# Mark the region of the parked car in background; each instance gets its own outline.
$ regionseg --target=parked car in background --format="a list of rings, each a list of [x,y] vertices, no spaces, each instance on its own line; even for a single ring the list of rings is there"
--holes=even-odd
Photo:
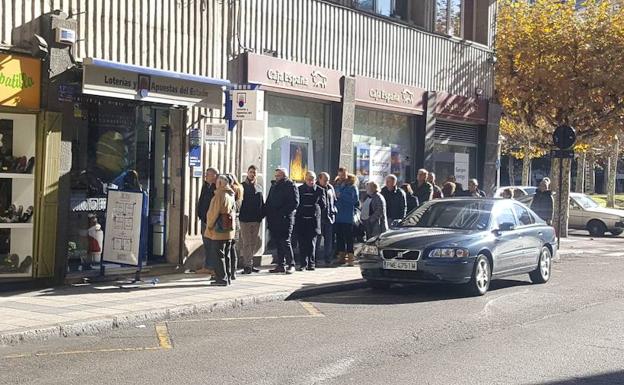
[[[391,230],[367,242],[360,251],[359,257],[361,273],[371,287],[381,289],[390,287],[394,283],[446,283],[465,284],[469,292],[475,295],[484,295],[489,288],[491,279],[527,273],[534,283],[545,283],[550,279],[552,259],[557,249],[554,228],[548,225],[526,206],[514,200],[471,198],[457,199],[452,198],[428,202],[411,213]]]
[[[608,231],[615,236],[621,235],[624,231],[624,210],[607,208],[601,206],[588,195],[579,193],[571,193],[570,198],[569,223],[568,227],[572,229],[587,230],[592,236],[601,237],[605,235]],[[532,203],[533,195],[521,197],[518,200],[528,206]],[[555,205],[558,203],[555,197]]]
[[[514,198],[518,198],[522,196],[533,195],[534,195],[537,190],[537,187],[531,186],[502,186],[497,189],[494,195],[495,198],[502,197],[502,194],[505,189],[512,188],[514,189]]]

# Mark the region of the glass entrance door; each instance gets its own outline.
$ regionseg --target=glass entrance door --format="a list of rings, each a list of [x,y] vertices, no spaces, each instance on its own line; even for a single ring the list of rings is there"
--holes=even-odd
[[[167,208],[169,184],[169,135],[170,131],[169,116],[169,110],[162,108],[152,108],[152,124],[150,128],[150,145],[151,149],[150,154],[149,193],[149,207],[150,211],[149,215],[148,238],[148,261],[152,263],[166,262],[166,249],[168,222],[168,215]]]

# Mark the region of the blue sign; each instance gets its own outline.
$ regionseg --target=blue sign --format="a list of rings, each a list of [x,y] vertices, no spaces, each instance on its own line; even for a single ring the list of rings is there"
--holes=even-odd
[[[197,167],[201,168],[201,131],[196,128],[192,128],[189,133],[189,167],[194,168],[192,167]]]

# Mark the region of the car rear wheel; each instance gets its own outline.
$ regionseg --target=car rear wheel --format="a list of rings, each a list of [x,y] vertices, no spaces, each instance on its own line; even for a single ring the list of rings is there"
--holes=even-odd
[[[541,251],[539,260],[537,268],[529,274],[531,281],[536,284],[541,284],[545,283],[549,281],[551,275],[552,255],[550,251],[547,247],[543,247]]]
[[[606,225],[602,222],[599,220],[591,220],[587,225],[587,229],[589,232],[591,236],[600,237],[604,236],[604,235],[607,230]]]
[[[467,284],[469,293],[475,296],[481,296],[485,294],[488,290],[490,285],[491,277],[491,268],[489,260],[485,255],[480,254],[476,259],[472,277],[469,283]]]
[[[373,280],[367,280],[367,283],[372,289],[377,290],[386,290],[390,289],[391,285],[391,283],[383,281]]]
[[[621,235],[624,231],[623,229],[614,229],[610,231],[612,235],[617,236]]]

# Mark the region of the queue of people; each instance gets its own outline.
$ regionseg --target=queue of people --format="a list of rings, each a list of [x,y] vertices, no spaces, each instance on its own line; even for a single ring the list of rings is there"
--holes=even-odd
[[[214,285],[228,286],[236,279],[238,260],[237,250],[240,251],[241,274],[251,274],[260,272],[253,264],[254,255],[261,249],[261,223],[265,218],[272,245],[275,249],[274,266],[269,272],[291,274],[295,271],[312,271],[321,266],[353,266],[355,261],[354,248],[355,238],[354,229],[361,229],[367,239],[376,237],[388,230],[392,222],[404,219],[408,213],[430,200],[456,196],[485,196],[474,179],[470,180],[465,192],[451,175],[441,187],[437,185],[435,175],[424,169],[419,169],[416,183],[399,185],[399,179],[393,174],[386,176],[383,188],[373,181],[367,182],[364,196],[360,197],[356,176],[347,172],[346,168],[339,168],[336,177],[332,182],[329,173],[323,172],[318,175],[310,171],[306,173],[304,183],[298,186],[289,178],[287,169],[277,168],[266,199],[257,177],[258,169],[253,165],[248,167],[245,179],[240,184],[234,174],[220,174],[216,168],[208,168],[205,173],[204,184],[196,208],[201,224],[205,254],[204,267],[196,272],[212,275]],[[296,241],[298,252],[296,256],[293,247],[293,235]]]

